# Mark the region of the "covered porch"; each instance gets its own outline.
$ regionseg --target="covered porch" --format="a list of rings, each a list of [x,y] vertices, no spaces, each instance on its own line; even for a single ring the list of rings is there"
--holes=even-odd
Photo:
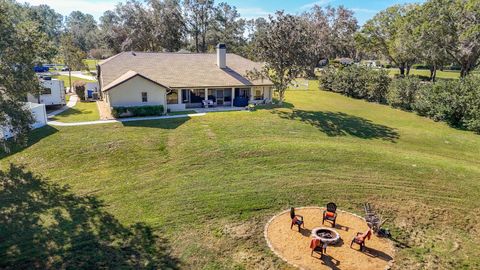
[[[271,102],[273,94],[272,86],[254,86],[252,87],[240,87],[218,88],[192,88],[172,89],[167,94],[167,106],[170,111],[179,111],[189,109],[197,109],[201,108],[210,109],[220,108],[224,111],[228,108],[242,108],[250,104],[266,104]]]

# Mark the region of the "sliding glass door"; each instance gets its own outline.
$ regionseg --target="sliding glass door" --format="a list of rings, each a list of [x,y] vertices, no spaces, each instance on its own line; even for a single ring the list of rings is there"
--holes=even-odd
[[[231,88],[223,88],[221,89],[209,89],[209,94],[208,99],[213,101],[219,106],[227,106],[231,105],[232,97],[232,92]]]
[[[192,108],[201,107],[202,105],[202,101],[205,100],[205,89],[182,89],[182,102],[184,105],[185,103],[187,108]]]

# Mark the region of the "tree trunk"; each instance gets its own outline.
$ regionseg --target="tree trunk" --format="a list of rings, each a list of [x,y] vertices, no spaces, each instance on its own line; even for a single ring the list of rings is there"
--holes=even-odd
[[[202,51],[204,54],[207,50],[206,45],[206,33],[205,31],[202,35]]]
[[[407,64],[406,69],[406,75],[409,76],[410,74],[410,72],[411,66]]]
[[[436,80],[437,67],[435,64],[431,66],[430,69],[430,76],[429,80],[433,82],[437,81]]]
[[[399,67],[400,72],[400,76],[403,77],[405,76],[405,66],[404,64],[400,64]]]
[[[462,79],[463,78],[466,77],[469,73],[471,69],[471,67],[469,63],[464,63],[463,65],[462,63],[460,75]]]
[[[71,73],[71,69],[72,68],[68,67],[69,71],[69,80],[70,90],[69,88],[70,92],[74,92],[71,90],[73,89],[72,84]]]
[[[463,78],[469,75],[470,73],[476,66],[475,64],[476,60],[469,59],[465,61],[467,62],[462,63],[461,68],[461,78]]]
[[[196,33],[195,36],[195,49],[198,54],[199,52],[199,42],[198,33]]]

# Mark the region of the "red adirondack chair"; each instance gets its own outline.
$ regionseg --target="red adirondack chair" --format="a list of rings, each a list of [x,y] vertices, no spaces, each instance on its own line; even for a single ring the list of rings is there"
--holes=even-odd
[[[325,220],[332,222],[332,227],[335,227],[337,214],[336,211],[337,207],[335,203],[331,202],[327,204],[327,208],[323,213],[323,217],[322,224],[324,224]]]
[[[350,246],[351,248],[354,242],[360,246],[360,250],[363,251],[365,247],[365,242],[367,239],[370,240],[372,234],[372,230],[370,228],[368,231],[364,233],[358,232],[356,236],[353,239]]]
[[[301,226],[305,227],[304,222],[303,216],[297,215],[295,213],[295,209],[292,207],[290,211],[291,221],[291,230],[295,224],[296,226],[297,224],[299,232],[301,230]]]

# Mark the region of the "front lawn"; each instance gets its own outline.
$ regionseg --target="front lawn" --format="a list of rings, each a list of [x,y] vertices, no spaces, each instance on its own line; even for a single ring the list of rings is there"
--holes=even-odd
[[[66,123],[77,122],[94,121],[100,119],[99,112],[96,102],[82,102],[78,101],[74,107],[69,109],[54,117],[52,120]]]
[[[152,230],[163,239],[161,249],[173,251],[168,256],[151,249],[165,262],[187,269],[291,269],[267,249],[263,234],[264,225],[271,216],[291,206],[324,205],[332,200],[342,209],[363,215],[362,204],[368,201],[379,208],[393,234],[398,251],[395,257],[397,269],[475,269],[480,267],[480,136],[469,132],[453,129],[442,123],[384,106],[317,90],[303,91],[288,91],[285,108],[258,110],[250,113],[244,112],[214,113],[201,117],[74,127],[48,127],[34,131],[31,136],[34,144],[1,159],[0,168],[7,169],[10,163],[25,165],[24,170],[42,175],[41,196],[32,196],[25,187],[3,186],[12,190],[0,198],[0,209],[16,212],[10,202],[17,201],[30,212],[28,218],[0,222],[0,253],[15,245],[22,234],[51,232],[54,237],[41,237],[25,242],[13,253],[0,259],[0,265],[20,263],[26,258],[53,264],[64,259],[63,267],[88,265],[89,259],[103,262],[102,266],[130,262],[136,252],[120,247],[131,238],[132,243],[150,243],[147,236],[134,238],[137,233]],[[63,192],[50,188],[52,184],[69,185],[68,191],[77,194],[67,202]],[[126,229],[140,222],[143,229]],[[38,202],[38,207],[28,207],[31,200]],[[5,228],[19,228],[4,231],[13,235],[1,235]],[[104,210],[114,216],[106,219]],[[86,216],[91,216],[91,222],[84,222]],[[80,103],[90,107],[96,103]],[[67,255],[78,260],[66,260]],[[351,239],[344,239],[345,246]]]

